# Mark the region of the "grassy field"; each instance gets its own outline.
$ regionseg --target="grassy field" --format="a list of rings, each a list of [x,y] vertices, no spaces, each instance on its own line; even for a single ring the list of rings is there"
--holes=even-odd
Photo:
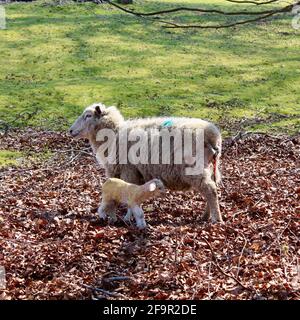
[[[220,30],[176,30],[164,29],[159,24],[122,13],[106,5],[96,5],[91,3],[54,6],[45,1],[34,3],[18,3],[5,6],[8,20],[6,30],[0,30],[0,119],[17,126],[31,125],[63,130],[79,113],[88,104],[98,101],[119,106],[127,117],[159,115],[184,115],[200,117],[213,120],[265,117],[268,121],[251,126],[252,130],[271,130],[294,132],[299,130],[300,102],[300,70],[299,65],[300,33],[291,26],[291,16],[275,18],[268,21],[232,29]],[[144,10],[172,7],[180,4],[191,5],[201,2],[201,6],[228,9],[233,6],[224,0],[202,1],[187,1],[165,0],[160,2],[150,1],[136,2],[139,9]],[[190,21],[194,19],[188,13],[175,19]],[[197,16],[204,22],[213,18]]]
[[[18,159],[22,158],[21,157],[21,153],[20,152],[4,150],[0,150],[0,169],[8,165],[17,165],[18,163]]]

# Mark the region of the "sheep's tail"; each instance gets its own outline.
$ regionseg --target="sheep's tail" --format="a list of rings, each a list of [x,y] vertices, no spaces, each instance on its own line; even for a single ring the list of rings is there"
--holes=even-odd
[[[213,173],[215,183],[218,184],[221,182],[221,174],[219,168],[220,161],[219,160],[220,157],[216,157],[214,160],[213,164],[214,168]]]
[[[222,147],[216,146],[212,146],[211,144],[211,148],[213,152],[213,158],[212,162],[213,166],[213,178],[216,184],[220,183],[221,181],[221,175],[219,167],[220,166],[221,148]]]

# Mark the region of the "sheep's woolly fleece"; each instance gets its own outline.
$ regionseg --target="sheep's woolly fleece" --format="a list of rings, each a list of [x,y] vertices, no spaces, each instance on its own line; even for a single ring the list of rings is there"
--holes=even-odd
[[[220,187],[220,205],[226,223],[213,225],[201,222],[199,218],[205,206],[200,195],[189,192],[170,193],[166,198],[146,202],[143,207],[149,227],[146,233],[142,233],[122,222],[121,218],[126,212],[125,208],[119,209],[119,220],[115,225],[99,224],[96,211],[101,195],[101,184],[104,180],[103,171],[96,163],[87,144],[71,141],[65,134],[28,130],[24,131],[11,131],[0,139],[0,149],[20,150],[33,160],[20,166],[0,169],[0,265],[5,266],[7,277],[7,288],[0,291],[0,298],[7,299],[126,299],[300,299],[300,221],[299,208],[300,188],[299,155],[300,137],[276,137],[264,135],[248,135],[237,141],[225,141],[222,162],[223,181]],[[35,156],[45,150],[53,152],[50,157],[39,159]],[[94,291],[96,287],[105,291]]]

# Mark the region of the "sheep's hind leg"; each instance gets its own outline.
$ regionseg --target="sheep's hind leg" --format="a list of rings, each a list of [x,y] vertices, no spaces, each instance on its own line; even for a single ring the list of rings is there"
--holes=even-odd
[[[208,221],[210,217],[210,208],[208,202],[206,205],[205,211],[201,217],[201,220],[206,221]]]
[[[207,206],[206,210],[209,210],[205,212],[204,216],[205,218],[207,215],[211,215],[210,216],[212,223],[214,223],[218,222],[223,223],[223,220],[220,211],[217,192],[217,188],[215,182],[210,179],[205,179],[201,184],[201,190],[203,193],[207,202]]]

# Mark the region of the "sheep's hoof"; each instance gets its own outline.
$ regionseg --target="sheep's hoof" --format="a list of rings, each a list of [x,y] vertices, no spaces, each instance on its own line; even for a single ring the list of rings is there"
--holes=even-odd
[[[225,223],[222,219],[220,220],[213,220],[211,221],[213,225],[214,224],[225,224]]]

